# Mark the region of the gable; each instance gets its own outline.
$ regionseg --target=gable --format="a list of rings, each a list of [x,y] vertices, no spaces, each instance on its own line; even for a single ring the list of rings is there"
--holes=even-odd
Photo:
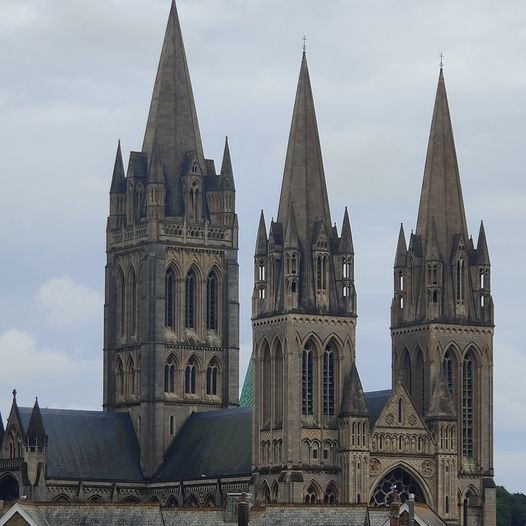
[[[428,433],[427,427],[418,413],[412,401],[411,397],[401,382],[398,382],[384,406],[378,418],[374,424],[374,429],[379,430],[385,428],[382,430],[390,429],[418,431]]]

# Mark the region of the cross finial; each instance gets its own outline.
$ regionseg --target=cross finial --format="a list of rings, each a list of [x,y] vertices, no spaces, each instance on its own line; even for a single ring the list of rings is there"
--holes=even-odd
[[[16,400],[16,396],[17,392],[16,389],[13,389],[12,393],[13,397],[13,400]]]
[[[302,37],[303,43],[303,51],[305,54],[306,50],[306,43],[307,39],[305,35]]]
[[[440,56],[440,69],[444,68],[443,67],[443,60],[444,56],[443,53],[440,53],[439,58]]]

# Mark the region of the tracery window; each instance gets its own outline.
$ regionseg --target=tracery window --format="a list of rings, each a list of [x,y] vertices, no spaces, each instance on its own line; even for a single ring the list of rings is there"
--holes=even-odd
[[[196,310],[196,277],[195,273],[192,268],[188,273],[186,278],[185,291],[185,327],[190,329],[194,329],[196,320],[195,314]]]
[[[453,392],[454,382],[454,355],[453,357],[452,352],[449,348],[444,357],[442,368],[443,368],[443,373],[445,377],[450,392]]]
[[[170,356],[167,361],[165,365],[164,374],[164,391],[168,393],[174,393],[176,385],[176,364],[173,356]]]
[[[132,336],[136,335],[137,315],[137,285],[135,272],[133,268],[131,268],[128,273],[126,287],[126,305],[128,325],[128,336]]]
[[[125,288],[125,282],[123,270],[119,269],[117,281],[117,311],[118,327],[119,333],[121,337],[125,335],[125,321],[126,311]]]
[[[165,278],[165,326],[171,328],[169,329],[175,330],[175,274],[172,268],[169,268],[166,273]]]
[[[335,352],[334,345],[332,342],[325,348],[323,363],[323,415],[330,416],[334,415],[334,410],[335,406],[334,395],[335,388],[334,384],[335,380]]]
[[[218,299],[218,284],[216,275],[213,271],[208,275],[207,286],[207,329],[213,331],[217,331],[217,321]]]
[[[216,361],[211,361],[207,369],[207,382],[206,393],[209,395],[217,395],[218,371],[218,367]]]
[[[191,358],[188,363],[185,369],[185,394],[196,394],[196,383],[197,365],[194,358]]]
[[[471,353],[468,353],[464,359],[463,365],[462,412],[462,444],[463,456],[467,458],[473,458],[473,428],[474,394],[474,359]]]
[[[457,261],[456,270],[456,299],[457,303],[464,303],[464,291],[465,283],[464,285],[465,280],[464,273],[465,266],[463,257]]]
[[[314,389],[313,380],[314,382],[313,365],[314,365],[312,344],[308,343],[304,349],[302,363],[302,414],[305,416],[313,415],[314,404],[313,403],[313,395]]]

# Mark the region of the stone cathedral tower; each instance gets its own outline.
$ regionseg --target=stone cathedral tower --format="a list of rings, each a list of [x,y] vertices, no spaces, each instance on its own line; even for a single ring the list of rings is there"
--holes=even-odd
[[[131,152],[126,177],[120,147],[117,152],[110,195],[110,213],[107,226],[107,249],[104,354],[104,409],[111,411],[129,411],[140,445],[143,472],[148,476],[155,472],[162,460],[164,452],[182,423],[191,412],[238,405],[238,363],[239,341],[238,268],[237,258],[238,230],[235,208],[235,189],[229,150],[226,143],[220,174],[216,173],[214,162],[204,157],[190,79],[176,7],[172,3],[152,98],[142,151]]]
[[[286,158],[277,220],[271,222],[268,237],[262,212],[255,250],[255,283],[253,295],[253,389],[254,394],[252,456],[255,490],[263,499],[285,502],[315,501],[325,492],[325,499],[330,502],[335,501],[340,478],[338,417],[341,407],[342,392],[355,359],[356,296],[354,285],[354,254],[349,218],[346,210],[340,237],[331,219],[313,98],[305,53],[303,54]]]
[[[394,266],[394,295],[391,312],[393,386],[400,380],[411,395],[416,408],[435,435],[438,444],[449,449],[439,466],[436,509],[442,517],[461,520],[461,524],[495,524],[493,469],[493,401],[492,397],[493,337],[493,303],[491,295],[489,254],[482,222],[476,247],[468,232],[443,73],[441,68],[433,114],[416,229],[411,235],[407,248],[403,227],[400,231]],[[446,389],[454,404],[453,418],[437,408]]]

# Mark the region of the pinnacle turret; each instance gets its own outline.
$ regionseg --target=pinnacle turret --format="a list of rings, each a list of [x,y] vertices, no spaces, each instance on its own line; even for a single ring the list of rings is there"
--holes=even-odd
[[[352,235],[348,211],[347,207],[345,207],[344,217],[343,221],[341,234],[339,246],[339,252],[342,254],[354,254],[354,251]]]
[[[369,413],[359,375],[355,362],[352,363],[351,369],[345,381],[341,408],[340,417],[351,416],[368,416]]]
[[[481,221],[477,243],[477,250],[476,248],[477,255],[477,263],[481,265],[490,265],[490,260],[484,226],[482,221]]]
[[[164,169],[161,157],[159,142],[156,139],[154,142],[152,153],[150,157],[150,164],[148,172],[148,183],[159,184],[165,184],[165,178]]]
[[[396,252],[394,266],[395,268],[402,267],[406,265],[406,260],[407,248],[403,225],[401,222],[399,233]]]
[[[434,216],[428,225],[428,230],[425,245],[425,261],[441,261],[441,257],[436,224]]]
[[[457,415],[455,409],[454,404],[449,387],[448,387],[444,373],[442,372],[438,377],[436,381],[432,396],[430,400],[430,405],[426,415],[426,420],[455,420]]]
[[[295,212],[293,203],[290,203],[286,226],[285,236],[284,243],[284,248],[288,249],[292,248],[297,249],[299,248],[299,242],[297,228]]]
[[[416,231],[417,235],[426,236],[431,222],[434,218],[436,225],[438,246],[441,254],[449,254],[453,235],[461,233],[467,238],[467,226],[452,128],[443,73],[441,68],[439,77],[429,139]]]
[[[121,193],[126,193],[126,186],[125,173],[122,155],[121,148],[120,140],[119,139],[116,155],[111,185],[110,194]]]
[[[29,422],[27,432],[27,439],[28,445],[35,445],[42,446],[46,444],[46,435],[38,402],[36,398],[33,408]]]
[[[266,256],[267,252],[267,234],[265,222],[264,214],[263,210],[261,210],[259,223],[256,241],[255,254],[257,256],[262,256],[262,255]]]
[[[223,157],[220,175],[221,179],[221,186],[223,190],[235,191],[235,185],[232,166],[230,153],[229,146],[228,137],[226,137],[225,140],[224,152]]]

